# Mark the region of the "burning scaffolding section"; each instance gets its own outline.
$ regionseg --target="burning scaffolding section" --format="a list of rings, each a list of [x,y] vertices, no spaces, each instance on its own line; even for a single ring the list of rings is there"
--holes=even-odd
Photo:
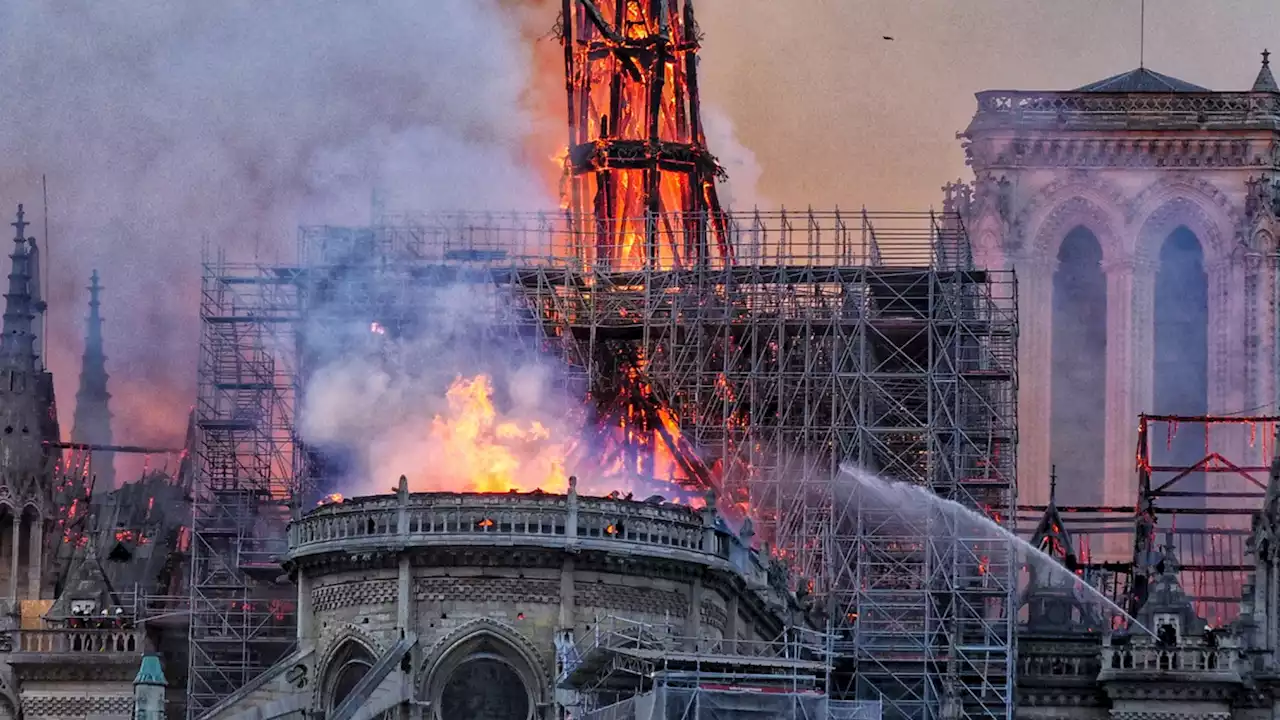
[[[733,248],[719,204],[715,182],[725,174],[707,148],[699,104],[698,59],[700,36],[691,0],[657,3],[638,0],[564,0],[561,25],[568,93],[569,142],[564,161],[563,204],[571,221],[579,225],[584,243],[571,246],[576,254],[610,270],[629,270],[643,266],[677,269],[699,266],[713,257],[732,258]]]
[[[1062,524],[1075,540],[1075,571],[1104,594],[1132,614],[1145,602],[1148,585],[1160,562],[1162,546],[1169,541],[1180,562],[1180,582],[1193,600],[1197,613],[1213,626],[1226,625],[1236,617],[1245,580],[1254,567],[1247,554],[1251,516],[1263,507],[1271,464],[1275,454],[1274,438],[1279,417],[1162,416],[1144,415],[1139,417],[1139,435],[1135,458],[1138,484],[1136,506],[1084,506],[1059,508]],[[1046,512],[1043,506],[1020,506],[1019,515],[1027,521]]]
[[[1012,651],[1011,609],[1016,599],[1009,556],[986,539],[960,538],[913,508],[862,509],[837,490],[841,462],[850,461],[889,477],[909,481],[1008,523],[1013,516],[1017,312],[1012,274],[972,270],[962,227],[928,214],[779,213],[725,214],[725,235],[736,256],[684,270],[648,264],[627,271],[573,252],[596,236],[571,219],[545,216],[442,216],[401,219],[408,225],[365,229],[311,228],[303,231],[303,259],[310,269],[350,256],[343,246],[360,241],[378,265],[414,278],[423,273],[475,284],[477,297],[495,298],[496,326],[565,362],[568,378],[580,378],[599,423],[592,430],[629,464],[614,477],[622,488],[637,476],[669,474],[678,485],[716,487],[724,511],[753,518],[758,538],[788,562],[802,588],[814,593],[847,627],[839,651],[849,660],[832,680],[838,697],[885,700],[890,715],[915,716],[941,706],[944,686],[973,714],[1005,716],[1011,689],[988,678],[1006,678]],[[366,302],[413,292],[423,284],[388,278]],[[391,304],[424,312],[405,295]]]

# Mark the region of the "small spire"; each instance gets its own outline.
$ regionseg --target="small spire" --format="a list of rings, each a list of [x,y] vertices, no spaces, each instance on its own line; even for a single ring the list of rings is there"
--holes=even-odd
[[[15,228],[14,247],[10,257],[12,263],[8,288],[5,294],[5,307],[3,319],[3,337],[0,341],[0,353],[8,364],[16,369],[31,371],[36,368],[35,345],[33,326],[35,311],[31,290],[30,248],[34,248],[34,239],[25,237],[25,231],[29,224],[25,220],[24,207],[19,204],[16,221],[10,224]]]
[[[103,445],[113,445],[111,422],[109,383],[103,339],[103,320],[100,310],[101,305],[100,294],[103,288],[99,281],[98,271],[93,270],[89,287],[89,310],[86,320],[86,332],[79,387],[77,392],[71,440],[76,443]],[[114,487],[114,465],[112,453],[94,453],[92,460],[96,480],[103,487]]]
[[[1262,53],[1262,64],[1259,72],[1252,89],[1253,92],[1257,92],[1280,93],[1280,86],[1278,86],[1270,68],[1269,58],[1270,54],[1269,50],[1264,49]]]
[[[1049,504],[1056,504],[1056,487],[1057,483],[1056,465],[1051,465],[1050,486],[1050,493]]]

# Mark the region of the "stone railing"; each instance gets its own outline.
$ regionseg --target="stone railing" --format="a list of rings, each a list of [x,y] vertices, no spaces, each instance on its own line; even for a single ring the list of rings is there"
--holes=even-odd
[[[14,653],[75,655],[80,654],[99,656],[108,655],[141,655],[144,645],[141,629],[55,629],[21,630],[15,632]]]
[[[1210,676],[1227,680],[1240,678],[1236,665],[1238,650],[1234,648],[1212,648],[1205,646],[1147,647],[1104,647],[1102,649],[1102,668],[1099,676],[1100,680],[1117,679],[1137,675],[1145,676],[1167,674]]]
[[[1097,678],[1099,670],[1099,662],[1096,654],[1086,654],[1060,652],[1052,654],[1029,653],[1020,648],[1018,661],[1020,676],[1026,678],[1069,678],[1082,680],[1091,683]]]
[[[973,125],[993,124],[1006,125],[1012,123],[1033,125],[1050,124],[1123,124],[1130,127],[1149,121],[1162,124],[1184,122],[1197,124],[1206,123],[1247,126],[1273,126],[1280,118],[1280,97],[1268,94],[1240,92],[1218,93],[1131,93],[986,91],[977,94],[978,108]]]
[[[733,538],[725,531],[716,529],[713,511],[692,509],[685,506],[579,496],[571,491],[568,495],[512,493],[508,494],[402,493],[391,495],[356,498],[320,507],[289,526],[289,557],[294,559],[331,552],[372,551],[430,545],[484,545],[621,550],[634,555],[673,557],[709,564],[729,563]]]

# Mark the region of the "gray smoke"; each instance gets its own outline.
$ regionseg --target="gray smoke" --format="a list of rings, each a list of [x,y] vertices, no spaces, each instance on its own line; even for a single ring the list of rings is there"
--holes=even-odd
[[[94,267],[104,275],[107,343],[118,440],[141,443],[179,443],[194,387],[198,335],[199,267],[202,243],[227,250],[232,258],[292,261],[297,224],[366,222],[373,188],[380,188],[389,210],[554,208],[540,162],[525,162],[525,139],[544,125],[530,113],[531,20],[493,0],[408,0],[176,3],[16,0],[0,5],[0,106],[6,109],[0,128],[0,200],[7,215],[19,201],[38,208],[41,174],[48,175],[51,212],[50,364],[55,372],[65,425],[69,425],[77,376],[86,280]],[[542,13],[537,24],[550,29],[555,13]]]
[[[382,324],[372,306],[335,304],[318,308],[304,331],[309,355],[317,358],[315,373],[309,375],[299,417],[301,438],[322,453],[346,455],[351,465],[342,473],[327,473],[322,490],[354,495],[386,492],[400,475],[407,476],[412,491],[566,491],[567,485],[566,459],[583,421],[580,402],[557,379],[561,366],[505,339],[499,311],[505,299],[502,293],[482,284],[448,283],[414,288],[402,309],[410,309],[409,325]]]

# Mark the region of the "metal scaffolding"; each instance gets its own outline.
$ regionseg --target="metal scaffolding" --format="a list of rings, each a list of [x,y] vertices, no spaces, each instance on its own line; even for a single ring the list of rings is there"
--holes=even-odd
[[[1248,556],[1252,516],[1263,507],[1280,416],[1174,416],[1140,415],[1136,459],[1137,490],[1134,506],[1059,506],[1064,529],[1074,540],[1077,556],[1071,560],[1083,579],[1132,615],[1137,613],[1146,599],[1147,587],[1167,545],[1179,560],[1181,585],[1192,599],[1198,615],[1217,628],[1231,623],[1238,616],[1240,596],[1255,565]],[[1018,507],[1019,527],[1029,531],[1046,512],[1045,505]]]
[[[843,713],[833,715],[826,689],[831,662],[830,636],[791,628],[769,641],[681,636],[675,625],[643,623],[611,616],[594,620],[588,634],[560,650],[562,668],[556,686],[571,691],[582,709],[573,716],[582,720],[750,720],[757,717],[775,720],[826,720],[832,717],[849,717],[857,709],[861,720],[880,720],[877,704],[842,704]]]
[[[200,715],[275,662],[294,642],[295,589],[281,577],[279,559],[287,549],[285,529],[304,494],[294,435],[294,406],[297,378],[293,337],[298,316],[296,270],[227,264],[221,256],[204,264],[201,312],[202,330],[195,415],[196,441],[191,553],[188,691],[188,718]]]
[[[378,271],[348,281],[342,312],[364,304],[380,322],[408,322],[407,314],[431,312],[429,289],[442,283],[467,283],[502,320],[493,326],[522,350],[552,353],[570,368],[565,377],[599,404],[639,396],[656,407],[653,433],[624,438],[622,454],[635,459],[654,452],[658,438],[679,456],[666,479],[689,488],[716,486],[727,514],[751,515],[761,536],[831,612],[844,639],[833,689],[839,699],[881,700],[888,717],[932,718],[957,705],[971,716],[1010,717],[1016,567],[989,532],[972,538],[943,513],[862,507],[840,491],[839,465],[851,461],[889,478],[912,482],[1008,524],[1013,521],[1017,311],[1012,273],[973,270],[963,229],[930,214],[776,212],[721,216],[732,254],[706,258],[691,267],[650,263],[619,271],[590,221],[554,215],[447,215],[390,217],[374,228],[303,228],[302,261],[311,275],[354,277],[345,268],[354,261]],[[662,245],[676,243],[680,227],[706,226],[705,218],[648,218],[629,225],[648,228]],[[629,465],[631,480],[657,467],[642,460]]]

